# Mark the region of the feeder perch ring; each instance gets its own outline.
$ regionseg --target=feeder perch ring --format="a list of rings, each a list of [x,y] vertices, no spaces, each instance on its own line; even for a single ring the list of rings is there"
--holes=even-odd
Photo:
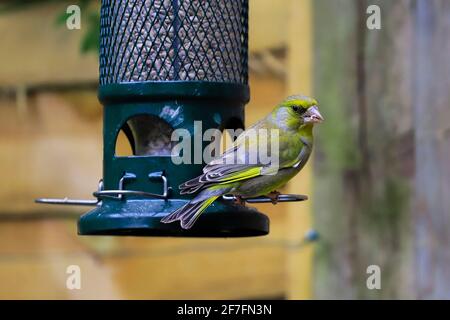
[[[306,201],[309,197],[305,195],[291,194],[281,194],[277,196],[277,202],[291,202]],[[273,201],[271,198],[265,196],[262,196],[258,197],[250,198],[246,198],[242,199],[246,202],[251,203],[269,203]],[[226,195],[222,196],[223,199],[229,201],[236,201],[237,199],[235,196],[231,195]]]

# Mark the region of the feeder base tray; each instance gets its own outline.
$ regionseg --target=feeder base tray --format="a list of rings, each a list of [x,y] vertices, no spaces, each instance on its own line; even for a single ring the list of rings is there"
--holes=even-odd
[[[112,235],[135,236],[162,236],[185,237],[246,237],[267,235],[269,231],[269,221],[268,217],[254,209],[218,200],[203,213],[191,229],[183,230],[178,222],[167,224],[159,222],[162,218],[186,203],[188,200],[132,200],[122,201],[108,200],[100,203],[97,207],[80,218],[78,224],[78,235]]]

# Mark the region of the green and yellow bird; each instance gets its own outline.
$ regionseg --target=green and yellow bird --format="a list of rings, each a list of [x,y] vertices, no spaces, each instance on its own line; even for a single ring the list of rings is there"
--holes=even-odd
[[[236,140],[219,158],[214,160],[204,167],[203,174],[180,185],[181,194],[191,194],[199,192],[197,196],[185,205],[163,218],[161,222],[168,223],[180,220],[182,228],[187,229],[191,228],[204,210],[218,198],[225,194],[232,194],[241,202],[248,198],[266,195],[275,203],[279,193],[276,190],[284,185],[304,167],[312,151],[313,143],[313,125],[322,122],[323,118],[318,109],[318,104],[315,99],[300,95],[294,95],[287,98],[278,105],[266,117],[244,131]],[[265,149],[271,150],[271,159],[277,158],[276,166],[269,163],[263,164],[259,156],[252,157],[257,150],[254,146],[262,141],[253,137],[262,130],[267,130],[269,139],[265,139],[268,145],[274,143],[273,139],[278,139],[277,143],[278,147],[275,151],[269,147]],[[269,135],[274,129],[278,135]],[[254,158],[257,161],[249,161]]]

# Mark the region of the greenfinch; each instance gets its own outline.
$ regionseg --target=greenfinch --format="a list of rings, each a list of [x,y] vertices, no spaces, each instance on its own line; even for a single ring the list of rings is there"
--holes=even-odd
[[[160,222],[167,223],[180,221],[182,229],[190,229],[204,210],[220,197],[226,194],[234,195],[242,203],[247,198],[262,196],[269,196],[275,204],[278,194],[276,190],[284,185],[304,167],[312,151],[313,143],[313,126],[324,120],[318,109],[318,102],[314,99],[300,94],[288,97],[273,109],[267,116],[244,131],[226,151],[218,158],[212,161],[204,167],[203,174],[180,185],[180,194],[193,194],[199,192],[191,201],[163,218]],[[260,132],[277,132],[276,136],[271,134],[266,140],[266,144],[271,151],[270,159],[277,159],[276,164],[261,161],[261,156],[255,156],[256,145],[260,146],[262,139],[258,139]],[[275,144],[277,148],[272,148]]]

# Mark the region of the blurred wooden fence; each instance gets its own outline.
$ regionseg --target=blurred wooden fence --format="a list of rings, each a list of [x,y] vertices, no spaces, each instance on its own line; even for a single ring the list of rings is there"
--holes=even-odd
[[[445,0],[335,0],[315,0],[315,91],[327,121],[319,131],[315,161],[315,223],[323,237],[315,257],[315,294],[321,298],[450,298],[450,128],[450,2]],[[379,5],[382,13],[382,30],[366,29],[366,8],[371,4]],[[369,290],[366,286],[366,267],[377,264],[381,268],[382,290]]]

